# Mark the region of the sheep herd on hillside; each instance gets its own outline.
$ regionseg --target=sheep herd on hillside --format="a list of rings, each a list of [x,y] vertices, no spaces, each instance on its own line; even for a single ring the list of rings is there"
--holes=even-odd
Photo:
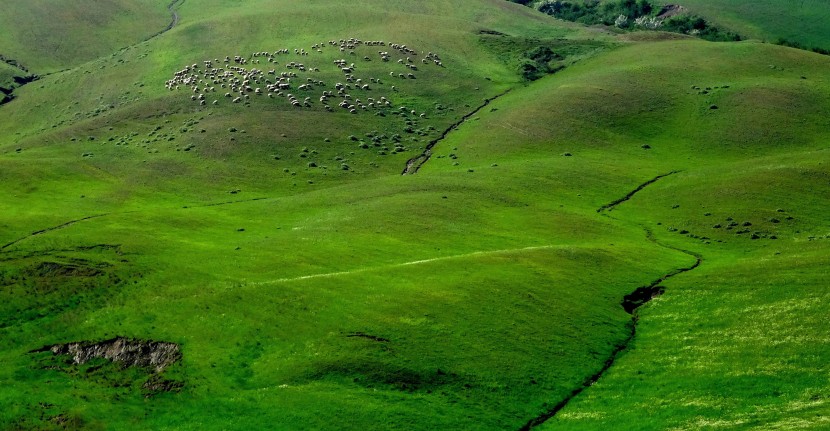
[[[386,96],[374,93],[376,88],[386,88],[393,92],[398,91],[397,85],[386,86],[380,76],[358,77],[357,73],[364,69],[363,65],[378,59],[384,64],[389,64],[389,79],[406,80],[415,80],[420,67],[444,67],[440,56],[430,51],[422,55],[406,45],[381,41],[365,41],[355,38],[350,38],[312,44],[309,51],[301,48],[254,52],[247,56],[237,55],[205,60],[189,65],[174,73],[174,77],[164,84],[169,91],[184,90],[191,93],[190,99],[200,105],[219,105],[224,99],[233,103],[247,103],[252,97],[277,98],[285,99],[291,106],[298,108],[311,108],[317,102],[327,111],[341,110],[354,114],[361,112],[392,107],[392,101]],[[342,80],[331,85],[318,78],[326,74],[320,72],[320,68],[307,64],[312,54],[323,54],[325,50],[333,51],[337,57],[328,64],[342,74]],[[377,51],[369,55],[358,56],[358,51]],[[379,66],[365,68],[378,72]]]

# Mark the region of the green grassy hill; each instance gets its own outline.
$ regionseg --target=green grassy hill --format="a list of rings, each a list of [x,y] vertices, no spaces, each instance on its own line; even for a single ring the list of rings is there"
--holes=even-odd
[[[102,42],[85,62],[16,89],[14,101],[0,106],[0,283],[1,429],[517,429],[544,421],[543,429],[698,429],[712,423],[732,426],[819,429],[826,421],[828,341],[821,306],[829,294],[822,283],[830,223],[822,207],[829,193],[826,170],[830,92],[827,56],[754,42],[634,41],[549,18],[523,6],[499,0],[416,3],[404,1],[321,2],[191,0],[177,6],[180,21],[167,33],[121,50]],[[97,358],[83,364],[41,348],[76,341],[100,342],[118,337],[176,344],[182,357],[160,371]],[[637,288],[661,285],[664,295],[630,314],[620,305]],[[215,80],[202,70],[261,69],[246,84]],[[532,82],[522,78],[528,64],[559,72]],[[416,174],[401,175],[409,161],[427,151],[430,157]],[[268,90],[284,72],[291,79],[282,95]],[[197,80],[168,82],[187,66]],[[331,111],[318,99],[329,90]]]
[[[117,50],[144,40],[164,30],[171,23],[171,12],[166,8],[172,3],[168,0],[156,0],[140,2],[133,0],[118,0],[104,2],[85,0],[67,2],[58,0],[8,0],[4,5],[5,10],[0,16],[0,28],[5,29],[0,35],[0,54],[17,61],[35,73],[42,74],[77,66],[91,60],[108,55]]]
[[[830,49],[830,35],[827,31],[826,23],[830,16],[830,4],[821,0],[802,0],[786,2],[767,0],[748,2],[736,0],[688,0],[679,3],[693,12],[706,17],[715,23],[731,29],[744,36],[774,42],[783,39],[802,44],[807,48],[815,48]]]
[[[647,187],[607,215],[644,227],[658,243],[698,253],[704,260],[699,268],[666,282],[666,294],[642,310],[635,340],[604,377],[545,425],[544,429],[699,429],[707,424],[764,429],[822,428],[826,419],[827,380],[820,359],[829,352],[820,310],[827,296],[821,269],[829,223],[820,203],[830,195],[827,180],[827,123],[822,114],[829,106],[827,83],[821,73],[828,60],[821,55],[751,43],[720,45],[697,42],[667,42],[629,47],[579,65],[494,103],[493,110],[446,141],[463,164],[455,166],[441,158],[425,170],[480,170],[497,161],[499,171],[533,172],[530,167],[564,176],[573,169],[592,177],[618,171],[639,175],[643,181],[661,174],[677,172]],[[620,196],[639,182],[633,178],[618,185]],[[505,145],[511,133],[523,136],[516,142]],[[788,65],[788,69],[768,67],[768,63]],[[583,191],[577,199],[592,198]]]

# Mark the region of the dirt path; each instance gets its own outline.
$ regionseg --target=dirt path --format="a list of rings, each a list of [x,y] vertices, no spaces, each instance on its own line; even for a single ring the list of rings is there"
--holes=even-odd
[[[599,213],[605,211],[609,211],[613,210],[616,206],[630,199],[637,193],[644,189],[646,187],[654,183],[663,178],[681,172],[679,171],[672,171],[665,174],[659,175],[641,184],[636,188],[624,196],[608,204],[602,206],[595,211]]]
[[[433,147],[446,138],[449,133],[456,129],[470,118],[499,97],[501,97],[510,92],[510,88],[502,93],[484,100],[483,104],[479,106],[448,127],[439,137],[429,142],[423,153],[408,160],[404,169],[401,175],[408,175],[417,173],[421,166],[427,162],[431,156],[431,151]]]
[[[376,267],[360,268],[352,270],[314,274],[294,277],[276,279],[267,281],[248,283],[245,285],[252,286],[257,286],[282,283],[321,278],[328,278],[361,273],[386,269],[391,269],[440,261],[472,257],[493,255],[511,253],[519,253],[527,251],[558,248],[560,246],[548,245],[541,246],[532,246],[520,248],[483,251],[478,251],[469,253],[432,258],[385,265]]]
[[[640,307],[662,293],[660,284],[673,277],[693,270],[701,265],[703,261],[702,256],[696,253],[659,243],[653,236],[652,231],[646,230],[646,236],[649,241],[662,247],[681,252],[695,258],[694,263],[689,266],[676,269],[662,276],[645,286],[637,288],[632,294],[627,295],[621,304],[631,316],[630,332],[626,339],[614,349],[609,357],[598,371],[584,380],[580,386],[571,391],[567,396],[545,412],[525,423],[519,430],[528,431],[552,418],[575,398],[598,381],[615,363],[635,338],[639,316],[638,311]],[[627,307],[628,299],[639,292],[648,292],[647,296],[641,298],[641,302],[632,308]]]

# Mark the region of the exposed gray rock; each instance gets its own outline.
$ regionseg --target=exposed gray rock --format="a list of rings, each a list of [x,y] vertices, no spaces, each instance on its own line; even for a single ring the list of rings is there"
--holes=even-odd
[[[70,355],[74,363],[83,364],[94,358],[103,358],[120,363],[125,367],[153,367],[156,372],[161,372],[166,367],[181,359],[181,353],[178,345],[174,343],[158,341],[133,339],[118,337],[113,339],[96,342],[85,341],[47,346],[37,350],[37,352],[50,351],[55,355]]]

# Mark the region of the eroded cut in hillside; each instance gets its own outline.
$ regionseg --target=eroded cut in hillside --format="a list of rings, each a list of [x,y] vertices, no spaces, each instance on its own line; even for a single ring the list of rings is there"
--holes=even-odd
[[[124,367],[152,367],[156,372],[160,372],[170,365],[180,360],[181,356],[179,346],[174,343],[160,341],[135,339],[120,337],[98,342],[85,341],[45,346],[32,352],[42,352],[49,351],[56,355],[69,355],[74,364],[83,364],[97,358],[102,358],[114,362],[119,363]]]

